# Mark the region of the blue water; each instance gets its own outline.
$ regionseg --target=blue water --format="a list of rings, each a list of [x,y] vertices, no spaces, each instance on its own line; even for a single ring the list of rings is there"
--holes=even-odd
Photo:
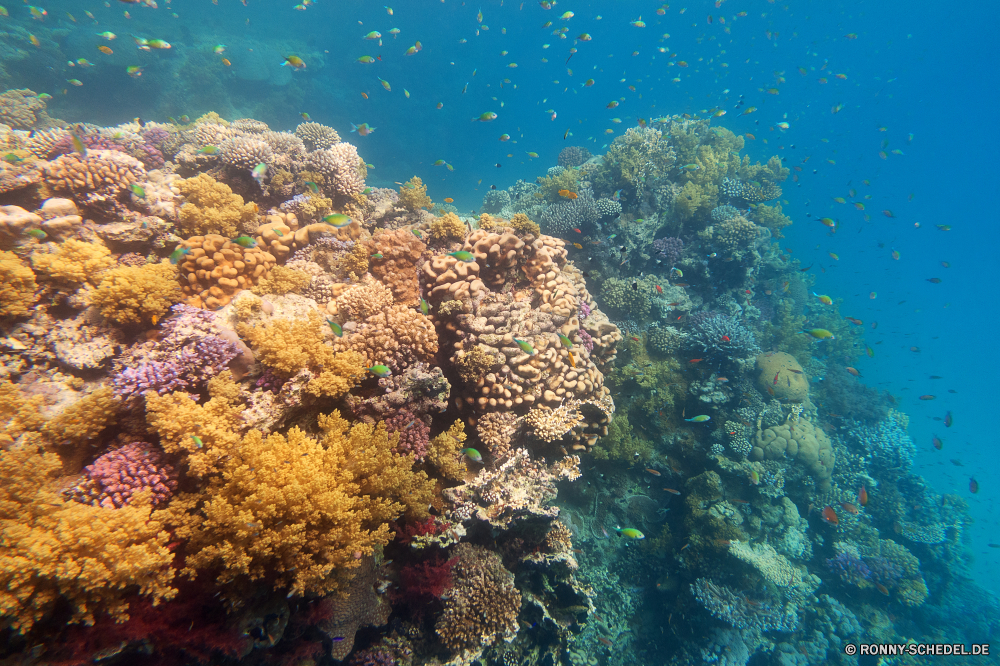
[[[248,116],[291,131],[307,112],[314,121],[336,127],[370,165],[368,185],[392,187],[418,174],[436,202],[451,196],[460,211],[477,210],[486,191],[542,176],[565,145],[583,145],[596,154],[638,120],[717,108],[728,112],[715,123],[754,137],[743,151],[757,161],[779,154],[798,180],[784,183],[785,212],[795,220],[780,243],[816,275],[816,292],[842,299],[841,314],[864,320],[865,340],[875,353],[856,362],[865,383],[896,395],[919,451],[914,468],[939,493],[954,493],[968,502],[975,523],[970,532],[976,582],[1000,593],[1000,551],[986,546],[1000,541],[996,390],[998,376],[996,276],[1000,243],[997,166],[997,2],[949,3],[727,0],[721,8],[702,0],[674,3],[659,17],[655,2],[560,2],[548,11],[535,2],[396,1],[391,16],[381,4],[322,0],[296,12],[292,2],[177,0],[155,9],[124,3],[49,2],[45,22],[31,21],[25,5],[10,3],[3,44],[30,54],[25,58],[7,51],[8,85],[53,94],[48,110],[54,117],[111,125],[138,116],[155,121],[216,111],[230,119]],[[168,40],[171,50],[140,52],[128,35]],[[303,57],[304,71],[281,66],[286,55]],[[367,137],[347,133],[353,123],[377,128]],[[15,27],[21,27],[43,40],[36,51]],[[63,58],[88,58],[94,67],[67,67]],[[824,216],[840,222],[835,234],[817,221]],[[117,32],[117,41],[103,42],[94,32]],[[145,67],[138,79],[125,74],[128,65]],[[489,123],[473,120],[489,110],[499,116]],[[423,49],[410,57],[403,53],[419,39]],[[381,42],[362,38],[373,29],[382,33]],[[371,65],[356,62],[363,55],[382,58]],[[100,43],[112,46],[114,56],[97,52]],[[944,442],[940,452],[930,445],[935,434]],[[949,410],[955,418],[949,429],[941,420]],[[980,483],[977,495],[970,492],[970,476]],[[441,158],[455,169],[431,166]],[[567,40],[552,33],[565,26]]]

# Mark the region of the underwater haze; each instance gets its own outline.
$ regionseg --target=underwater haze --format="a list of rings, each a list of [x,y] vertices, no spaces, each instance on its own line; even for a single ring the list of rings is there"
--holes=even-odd
[[[55,0],[0,6],[0,663],[15,664],[545,665],[702,664],[793,666],[840,664],[1000,663],[1000,528],[995,415],[997,218],[997,3],[728,0],[637,2],[401,0],[393,3],[245,0]]]

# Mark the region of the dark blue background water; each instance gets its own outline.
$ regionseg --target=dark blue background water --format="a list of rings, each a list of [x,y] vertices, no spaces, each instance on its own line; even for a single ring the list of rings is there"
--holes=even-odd
[[[154,10],[134,5],[52,2],[43,25],[29,19],[25,6],[11,3],[7,29],[23,26],[44,40],[36,54],[21,30],[5,33],[4,42],[33,54],[13,71],[18,83],[56,96],[49,104],[55,116],[111,124],[139,115],[155,120],[216,110],[226,116],[253,115],[277,129],[293,129],[303,111],[347,135],[373,167],[368,183],[385,186],[419,174],[436,201],[452,196],[461,211],[479,207],[484,190],[543,175],[565,145],[583,145],[596,153],[640,118],[726,108],[717,124],[755,136],[744,151],[762,162],[775,153],[801,168],[798,183],[785,183],[786,211],[795,221],[782,244],[818,273],[816,291],[843,299],[842,314],[862,319],[875,357],[856,362],[865,382],[898,395],[920,453],[916,468],[937,490],[966,497],[977,522],[972,530],[977,578],[986,586],[1000,591],[1000,551],[985,546],[1000,539],[996,505],[998,499],[997,300],[994,284],[1000,235],[997,208],[997,3],[829,2],[697,1],[674,3],[659,17],[654,2],[561,2],[549,11],[532,2],[395,1],[391,17],[380,4],[323,0],[299,12],[290,3],[177,1]],[[170,51],[139,52],[127,37],[131,33],[172,42]],[[102,29],[119,33],[112,57],[97,52]],[[289,53],[303,56],[308,68],[294,73],[280,63]],[[854,188],[866,211],[832,201]],[[66,67],[58,55],[97,63],[88,69]],[[368,137],[347,134],[351,123],[377,127]],[[828,216],[841,221],[836,235],[815,220]],[[134,63],[146,67],[141,78],[128,78],[123,68]],[[742,117],[735,106],[740,97],[758,111]],[[470,122],[486,110],[499,114],[492,123]],[[382,45],[361,38],[372,29],[382,33]],[[382,56],[374,65],[356,63],[362,55]],[[424,47],[414,56],[403,54],[417,39]],[[453,173],[431,164],[439,158],[455,166]],[[956,421],[949,430],[940,420],[950,410]],[[930,447],[934,433],[945,442],[941,452]],[[979,494],[969,493],[970,475],[979,480]],[[94,12],[98,26],[84,19],[83,9]],[[222,56],[211,53],[218,42],[228,45]],[[80,78],[83,87],[66,86],[67,78]],[[791,124],[786,133],[774,128],[780,120]],[[551,34],[565,25],[567,40]],[[573,43],[584,32],[593,41]],[[647,27],[629,25],[641,16]]]

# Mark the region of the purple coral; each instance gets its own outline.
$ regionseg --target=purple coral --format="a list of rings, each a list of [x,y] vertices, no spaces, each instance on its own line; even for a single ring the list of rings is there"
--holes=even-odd
[[[653,241],[653,248],[657,253],[655,257],[665,264],[674,265],[680,258],[682,254],[684,244],[682,239],[675,237],[664,237]]]
[[[162,148],[162,146],[171,136],[171,132],[159,127],[147,127],[140,131],[140,134],[146,143],[157,148]]]
[[[844,581],[857,586],[870,579],[872,572],[862,559],[852,554],[847,552],[840,552],[836,557],[826,560],[826,565],[831,571],[835,573]]]
[[[581,319],[585,318],[591,314],[592,310],[588,303],[581,300],[579,307],[579,315]]]
[[[581,344],[588,352],[592,352],[594,345],[594,341],[591,335],[584,329],[580,328],[577,333],[577,336],[580,340]]]
[[[362,399],[357,396],[348,395],[348,401],[351,408],[358,417],[369,423],[381,420],[387,420],[401,410],[406,410],[420,418],[426,415],[446,412],[451,387],[440,368],[436,367],[431,368],[426,363],[417,363],[403,372],[379,380],[379,385],[384,390],[384,394]]]
[[[70,497],[79,502],[107,508],[120,508],[130,502],[134,495],[148,490],[154,506],[166,503],[178,486],[177,473],[173,466],[165,462],[163,454],[151,444],[144,442],[134,442],[103,454],[84,470],[85,479],[69,490]]]
[[[284,380],[275,375],[270,368],[267,368],[255,382],[255,387],[274,393],[279,393],[286,380]]]
[[[161,394],[181,389],[197,388],[226,368],[233,359],[240,355],[241,350],[234,340],[235,334],[219,325],[213,313],[186,305],[174,305],[173,316],[164,323],[161,340],[142,343],[131,348],[122,359],[121,369],[113,378],[116,394],[124,400],[131,401],[149,390]]]
[[[881,584],[888,588],[897,584],[904,574],[901,569],[890,561],[883,557],[879,556],[865,558],[865,563],[870,571],[869,581],[876,584]]]
[[[424,420],[414,415],[411,411],[404,409],[385,421],[386,427],[389,434],[399,433],[399,439],[394,451],[400,454],[412,453],[417,461],[422,460],[428,451],[430,427]]]

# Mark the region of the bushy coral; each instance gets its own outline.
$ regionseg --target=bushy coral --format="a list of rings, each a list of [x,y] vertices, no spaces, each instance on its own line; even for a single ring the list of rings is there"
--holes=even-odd
[[[102,273],[115,264],[109,249],[99,243],[89,243],[74,239],[66,239],[54,252],[45,254],[37,252],[32,255],[32,265],[36,270],[55,282],[75,286],[88,282],[92,284],[97,284]]]
[[[430,234],[432,239],[445,242],[464,239],[467,232],[467,226],[453,213],[447,213],[444,215],[434,219],[430,226]]]
[[[209,234],[217,234],[228,237],[234,237],[252,221],[256,219],[257,207],[252,203],[245,203],[241,196],[233,193],[229,186],[216,180],[203,172],[192,178],[179,180],[175,183],[187,201],[180,207],[178,223],[183,233],[188,236],[199,236]]]
[[[12,252],[0,251],[0,316],[21,316],[27,314],[29,308],[36,300],[36,293],[37,286],[34,273],[31,268],[24,264],[18,256]]]
[[[279,377],[288,378],[306,369],[311,375],[304,389],[309,393],[336,398],[345,394],[365,376],[364,356],[354,351],[342,351],[336,354],[333,347],[325,344],[321,331],[328,327],[316,312],[310,312],[307,319],[278,319],[264,325],[252,326],[241,324],[238,329],[262,362],[273,370]]]
[[[171,567],[173,555],[167,547],[170,537],[158,520],[150,517],[150,506],[127,506],[114,510],[64,500],[51,486],[62,465],[56,455],[39,452],[36,447],[28,446],[0,451],[0,536],[0,613],[3,623],[22,633],[28,633],[36,623],[49,616],[58,604],[65,603],[69,622],[93,624],[96,618],[106,614],[121,621],[128,618],[128,597],[136,592],[149,597],[155,602],[171,598],[177,591],[170,586],[175,572]]]
[[[241,440],[240,455],[225,463],[223,476],[215,480],[185,516],[173,516],[191,536],[186,571],[190,576],[199,570],[221,568],[218,581],[226,584],[244,576],[252,581],[267,577],[277,589],[287,587],[296,595],[328,593],[342,587],[365,556],[370,556],[393,536],[386,524],[408,511],[416,518],[425,517],[431,484],[424,474],[412,471],[413,458],[392,453],[392,442],[383,426],[350,425],[336,412],[329,416],[320,416],[321,439],[312,439],[296,427],[285,435],[273,434],[265,439],[259,431],[251,431]]]
[[[149,264],[141,266],[122,266],[106,271],[91,298],[93,303],[105,318],[119,324],[149,324],[161,319],[172,306],[181,300],[182,293],[177,281],[177,268],[167,262],[156,264]]]
[[[427,194],[427,187],[418,176],[414,176],[401,186],[399,192],[399,202],[408,210],[412,212],[416,212],[424,208],[430,208],[432,205],[432,200]]]

